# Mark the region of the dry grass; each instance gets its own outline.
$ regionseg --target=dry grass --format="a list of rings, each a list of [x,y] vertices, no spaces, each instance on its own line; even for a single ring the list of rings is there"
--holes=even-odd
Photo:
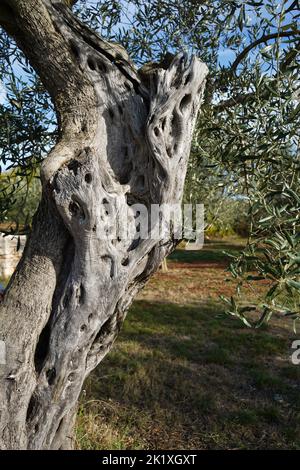
[[[221,250],[237,251],[239,247],[237,243],[218,244],[214,242],[198,253],[179,251],[172,255],[167,273],[159,273],[153,278],[133,305],[114,349],[89,378],[82,395],[77,424],[77,447],[84,449],[244,449],[300,449],[300,367],[290,363],[291,343],[295,339],[291,324],[275,318],[270,326],[254,331],[242,326],[238,321],[222,316],[223,308],[218,298],[220,294],[229,295],[234,292],[234,283],[224,280],[230,276],[223,271],[228,259]],[[245,292],[250,297],[254,294]]]

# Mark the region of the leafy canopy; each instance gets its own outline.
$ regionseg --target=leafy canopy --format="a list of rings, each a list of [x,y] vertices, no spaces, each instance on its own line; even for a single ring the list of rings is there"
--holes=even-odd
[[[248,245],[242,255],[232,260],[231,271],[240,286],[260,280],[267,281],[269,288],[266,296],[255,305],[240,305],[238,299],[227,299],[230,313],[239,317],[248,325],[258,326],[274,312],[290,316],[296,320],[300,317],[300,248],[299,211],[300,207],[299,174],[299,118],[300,114],[299,91],[299,57],[300,35],[298,1],[272,0],[262,1],[220,0],[148,0],[84,1],[78,0],[73,8],[82,19],[107,39],[121,43],[140,67],[147,62],[160,61],[167,52],[175,53],[183,50],[198,55],[208,66],[210,70],[202,112],[198,119],[186,185],[185,200],[205,202],[210,214],[217,214],[219,201],[242,201],[243,211],[247,211],[250,229]],[[2,30],[1,35],[0,78],[2,85],[0,96],[0,157],[1,171],[13,172],[13,177],[1,179],[1,221],[9,221],[16,201],[25,207],[29,191],[15,197],[21,181],[37,173],[38,166],[56,137],[56,123],[52,105],[40,82],[22,54]]]

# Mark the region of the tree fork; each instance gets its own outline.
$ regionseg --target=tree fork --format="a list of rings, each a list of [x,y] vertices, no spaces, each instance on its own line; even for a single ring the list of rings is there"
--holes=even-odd
[[[59,122],[59,140],[43,163],[41,170],[43,194],[23,256],[9,284],[0,307],[0,339],[6,347],[6,364],[0,365],[0,448],[5,449],[60,449],[74,447],[74,420],[77,402],[84,380],[110,350],[133,298],[176,244],[174,233],[162,235],[160,239],[140,238],[132,204],[143,204],[149,208],[151,204],[180,203],[194,124],[203,94],[207,67],[197,59],[182,55],[176,56],[167,69],[156,67],[144,81],[121,46],[104,41],[74,17],[65,2],[54,0],[12,0],[3,3],[5,10],[4,21],[0,7],[0,23],[12,35],[42,80],[54,103]],[[110,229],[123,229],[128,219],[129,215],[129,237],[110,240],[102,235]]]

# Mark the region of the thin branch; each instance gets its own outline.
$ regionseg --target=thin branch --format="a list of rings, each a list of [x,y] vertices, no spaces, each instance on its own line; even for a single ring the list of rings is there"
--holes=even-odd
[[[287,9],[288,10],[285,10],[284,14],[286,14],[294,10],[299,8],[299,0],[295,0]]]
[[[213,105],[213,110],[217,112],[220,112],[228,108],[233,107],[238,104],[244,104],[255,99],[255,94],[253,93],[249,93],[245,94],[239,94],[233,97],[223,101],[214,106]]]
[[[299,36],[300,34],[300,30],[295,30],[293,31],[284,31],[262,36],[258,39],[245,48],[237,57],[233,63],[231,67],[231,70],[235,73],[236,69],[240,63],[247,55],[251,50],[260,44],[276,38],[282,37]]]
[[[233,107],[239,104],[244,104],[248,103],[252,101],[255,101],[258,97],[257,93],[251,92],[249,93],[241,93],[236,95],[213,106],[213,111],[218,112],[220,112],[232,107]],[[270,94],[270,90],[266,89],[265,89],[259,94],[259,98],[263,100],[268,98]]]
[[[213,110],[217,112],[221,112],[228,108],[233,107],[238,104],[244,104],[255,99],[256,95],[255,93],[240,93],[213,106]],[[300,40],[296,45],[295,49],[290,50],[286,56],[286,57],[280,64],[279,69],[281,73],[284,73],[288,67],[295,59],[299,53],[300,47]],[[260,97],[264,99],[267,98],[269,94],[268,90],[264,90]],[[213,90],[210,91],[211,98],[213,94]],[[216,86],[217,81],[214,85]]]

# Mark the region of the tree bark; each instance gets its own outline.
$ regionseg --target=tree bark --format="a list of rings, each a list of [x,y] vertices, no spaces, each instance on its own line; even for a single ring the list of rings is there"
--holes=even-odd
[[[136,69],[121,46],[104,41],[79,21],[62,0],[12,0],[4,2],[6,20],[1,23],[13,37],[39,75],[54,102],[59,124],[59,140],[43,163],[41,168],[43,195],[23,256],[9,284],[0,307],[0,337],[6,353],[6,364],[0,364],[0,449],[72,449],[76,404],[85,378],[111,349],[133,298],[177,243],[174,233],[164,234],[158,239],[137,237],[139,229],[132,204],[143,204],[150,209],[151,204],[180,203],[194,124],[202,97],[207,69],[198,59],[180,55],[175,58],[167,69],[153,69],[146,79]],[[129,213],[129,237],[111,239],[102,235],[110,229],[124,228]]]

